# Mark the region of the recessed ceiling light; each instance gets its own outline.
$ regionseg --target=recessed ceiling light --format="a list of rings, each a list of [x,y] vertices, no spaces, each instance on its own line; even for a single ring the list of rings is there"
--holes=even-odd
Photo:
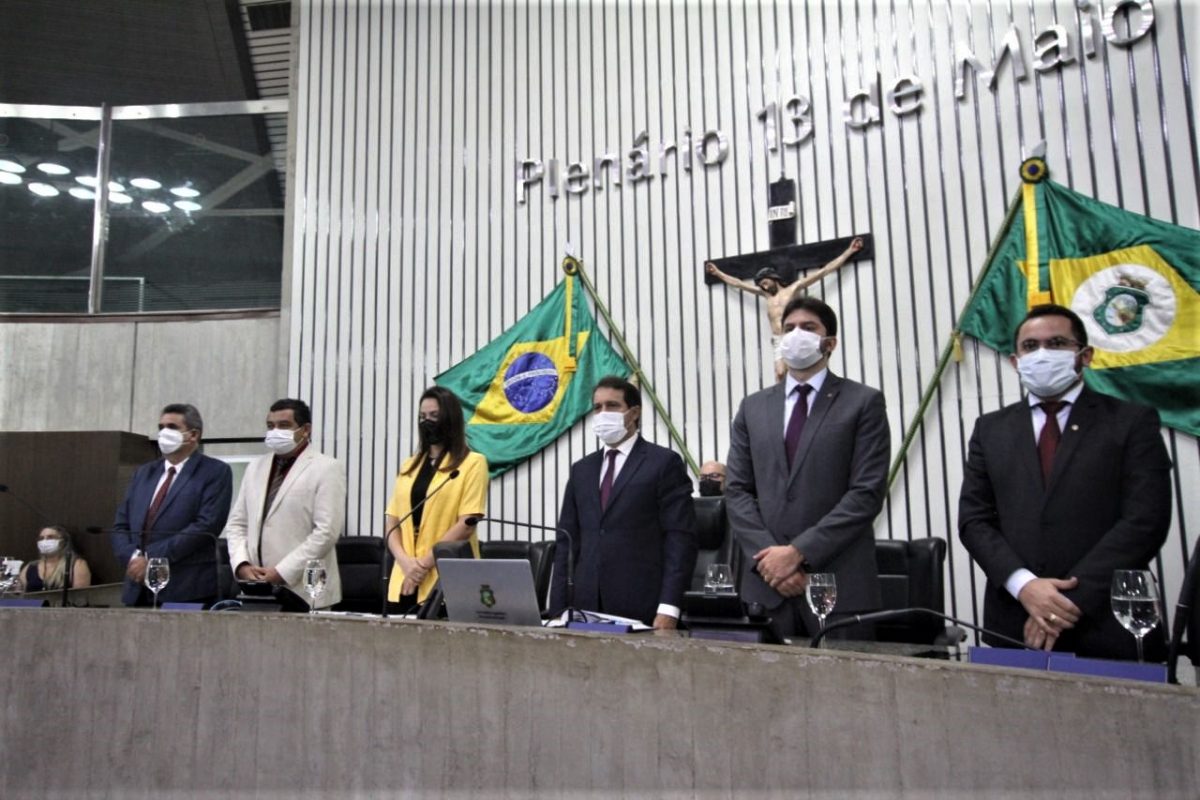
[[[145,190],[155,190],[161,188],[162,184],[158,181],[148,178],[135,178],[129,181],[134,187]]]
[[[194,212],[202,210],[202,206],[198,203],[188,200],[180,200],[174,202],[173,205],[178,209],[187,212]]]
[[[111,192],[109,195],[110,202],[120,204],[128,204],[133,202],[131,197],[128,196],[119,192]]]
[[[38,170],[51,175],[65,175],[70,174],[71,170],[66,166],[53,162],[42,162],[37,165]]]
[[[0,184],[15,185],[21,184],[22,180],[18,175],[8,172],[0,171]]]
[[[193,188],[186,186],[172,187],[169,191],[177,197],[186,198],[193,198],[199,196],[200,192]]]
[[[0,159],[0,171],[11,173],[20,174],[26,172],[25,167],[13,161],[5,159]]]
[[[108,184],[109,191],[122,193],[127,192],[123,185],[119,183],[111,180]]]
[[[32,182],[28,187],[31,192],[43,197],[52,197],[56,196],[60,193],[58,189],[51,185],[39,182]]]
[[[142,203],[142,207],[147,211],[157,214],[165,213],[170,210],[170,206],[164,203],[155,201],[146,201]]]
[[[98,182],[96,176],[76,176],[76,182],[84,186],[91,188],[95,188]]]
[[[95,193],[90,189],[82,187],[73,187],[68,190],[68,193],[72,196],[82,200],[93,200],[95,197]]]

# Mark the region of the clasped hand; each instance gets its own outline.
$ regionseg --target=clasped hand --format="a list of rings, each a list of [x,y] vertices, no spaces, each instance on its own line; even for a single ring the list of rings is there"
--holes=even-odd
[[[754,555],[758,573],[770,587],[785,597],[795,597],[801,595],[806,589],[808,578],[802,567],[803,555],[793,545],[777,545],[765,548]]]
[[[1061,592],[1076,588],[1079,579],[1073,577],[1068,579],[1036,578],[1028,582],[1020,591],[1018,598],[1029,616],[1024,625],[1023,635],[1026,646],[1051,651],[1059,637],[1064,631],[1072,629],[1082,616],[1081,610]]]

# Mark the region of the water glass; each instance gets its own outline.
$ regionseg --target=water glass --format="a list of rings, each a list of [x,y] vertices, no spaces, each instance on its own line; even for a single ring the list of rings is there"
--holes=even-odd
[[[310,613],[315,613],[317,600],[324,592],[327,584],[327,572],[323,561],[319,559],[311,559],[306,562],[304,570],[304,582],[305,590],[310,599]]]
[[[732,573],[730,565],[721,563],[709,564],[706,570],[705,581],[705,591],[711,593],[732,592],[734,588]]]
[[[157,609],[157,597],[159,593],[168,583],[170,579],[170,571],[168,559],[160,557],[148,558],[144,582],[146,586],[153,592],[154,598],[152,607]]]
[[[1113,613],[1122,626],[1135,636],[1139,663],[1144,661],[1143,646],[1143,637],[1157,626],[1161,618],[1157,588],[1153,574],[1147,570],[1115,570],[1113,576],[1111,590],[1111,603]]]
[[[806,593],[807,601],[812,612],[818,617],[821,629],[825,627],[825,620],[835,607],[837,597],[836,576],[832,573],[811,573],[809,577]]]

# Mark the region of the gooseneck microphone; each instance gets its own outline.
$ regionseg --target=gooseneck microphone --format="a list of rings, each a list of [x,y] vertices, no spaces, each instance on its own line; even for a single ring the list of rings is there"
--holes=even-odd
[[[214,568],[216,572],[217,592],[217,603],[224,600],[221,584],[220,573],[220,535],[209,531],[201,530],[158,530],[152,529],[143,531],[130,529],[105,528],[98,526],[90,526],[84,529],[86,533],[95,535],[104,534],[124,534],[136,536],[140,536],[144,533],[151,541],[156,537],[179,536],[200,536],[209,538],[213,541],[214,553]]]
[[[382,584],[382,600],[381,617],[388,618],[387,603],[388,590],[390,581],[390,570],[386,569],[387,561],[387,556],[390,551],[388,545],[391,535],[397,530],[432,498],[451,482],[459,477],[461,470],[455,469],[449,473],[446,479],[431,491],[426,493],[425,497],[410,509],[410,511],[396,521],[391,527],[386,529],[383,539],[385,548],[383,576],[381,580]]]
[[[565,609],[568,613],[568,622],[572,621],[576,613],[574,605],[574,541],[571,532],[565,528],[520,521],[504,520],[492,517],[480,516],[469,516],[465,521],[467,525],[473,527],[484,521],[536,530],[550,531],[563,534],[568,540],[566,579],[567,600]]]
[[[818,648],[822,640],[830,631],[861,623],[894,619],[914,614],[930,615],[994,637],[1026,650],[1037,650],[1020,641],[930,609],[918,607],[912,607],[850,615],[828,624],[821,628],[813,637],[810,644],[811,648]]]

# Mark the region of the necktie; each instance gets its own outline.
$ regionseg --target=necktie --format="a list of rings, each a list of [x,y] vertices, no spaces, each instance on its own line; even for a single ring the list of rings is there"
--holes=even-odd
[[[176,468],[172,466],[167,469],[167,475],[156,493],[148,510],[141,531],[141,550],[146,550],[149,532],[169,491],[176,473]]]
[[[1044,482],[1048,483],[1058,445],[1061,438],[1061,430],[1057,417],[1058,412],[1068,403],[1064,401],[1045,401],[1037,405],[1044,411],[1046,418],[1038,438],[1037,446]]]
[[[600,499],[602,511],[607,508],[614,480],[615,472],[616,459],[620,451],[615,449],[610,449],[606,455],[608,463],[600,488]]]
[[[794,462],[802,432],[808,416],[808,405],[807,398],[812,389],[810,385],[800,384],[792,391],[798,395],[789,420],[785,435],[785,443],[789,469]]]

